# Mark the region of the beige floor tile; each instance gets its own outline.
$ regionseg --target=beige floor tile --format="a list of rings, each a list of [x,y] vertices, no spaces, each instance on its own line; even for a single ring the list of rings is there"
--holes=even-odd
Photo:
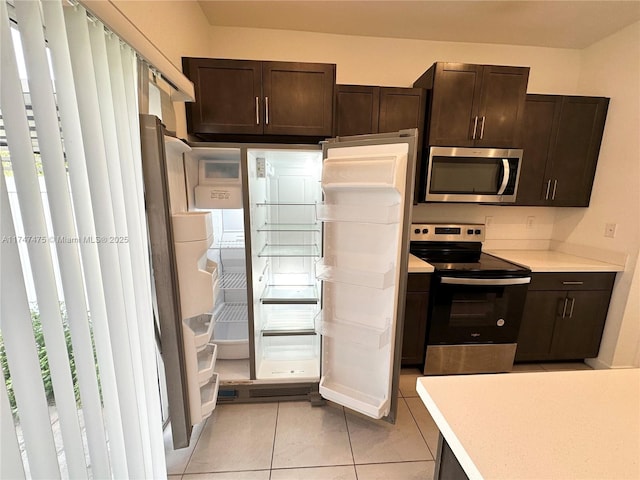
[[[270,469],[278,404],[274,403],[219,405],[207,422],[186,469],[186,473],[217,472]]]
[[[168,480],[180,480],[182,479],[182,475],[167,475]]]
[[[355,469],[353,465],[347,466],[316,467],[304,468],[282,469],[273,469],[271,475],[271,480],[357,480]]]
[[[402,369],[401,372],[399,384],[400,395],[405,398],[416,397],[418,396],[416,389],[416,382],[417,378],[423,376],[419,369]]]
[[[544,370],[549,371],[559,371],[582,370],[593,370],[590,366],[582,362],[559,362],[555,363],[544,363],[540,364]]]
[[[417,424],[420,431],[428,446],[433,458],[435,458],[437,451],[438,440],[439,434],[439,430],[425,406],[421,399],[419,398],[414,398],[406,399],[407,404],[412,415]]]
[[[518,364],[514,364],[512,370],[512,372],[527,372],[540,371],[544,371],[544,369],[541,364],[535,363],[522,363]]]
[[[165,455],[168,475],[181,475],[185,470],[189,460],[195,448],[195,446],[204,427],[205,421],[193,427],[189,447],[174,450],[173,448],[171,424],[169,424],[163,433],[164,435]]]
[[[434,473],[434,461],[421,461],[419,462],[387,463],[379,464],[356,465],[357,475],[358,480],[432,480]]]
[[[251,471],[229,472],[189,474],[183,476],[181,480],[269,480],[270,476],[270,470],[255,470]]]
[[[281,402],[279,406],[272,466],[274,468],[325,466],[333,466],[354,464],[352,456],[343,408],[330,402],[321,407],[314,407],[308,402]]]
[[[398,398],[398,413],[395,425],[382,420],[374,420],[362,415],[347,410],[347,422],[355,464],[428,460],[433,458],[403,398]]]

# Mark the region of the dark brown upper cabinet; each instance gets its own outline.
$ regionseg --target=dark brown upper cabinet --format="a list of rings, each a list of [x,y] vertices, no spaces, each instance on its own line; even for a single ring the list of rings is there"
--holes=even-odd
[[[427,126],[425,134],[425,146],[442,146],[516,148],[521,146],[521,129],[529,71],[529,67],[500,66],[437,62],[424,73],[412,86],[427,89],[429,93]]]
[[[183,72],[194,84],[196,102],[186,104],[188,132],[192,134],[221,134],[299,136],[330,137],[332,132],[333,102],[336,66],[331,64],[278,62],[197,58],[183,58]]]
[[[526,99],[523,140],[524,154],[518,189],[516,205],[585,207],[589,204],[608,107],[609,99],[602,97],[594,97],[529,94]]]
[[[334,126],[335,124],[334,135],[339,136],[380,133],[396,132],[403,129],[418,128],[419,133],[423,130],[426,99],[426,93],[424,89],[350,85],[336,85],[336,104]]]

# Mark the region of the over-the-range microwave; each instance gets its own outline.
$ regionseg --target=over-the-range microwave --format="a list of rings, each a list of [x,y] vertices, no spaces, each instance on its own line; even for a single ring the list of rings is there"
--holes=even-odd
[[[501,203],[515,202],[521,167],[523,150],[516,149],[469,148],[455,147],[431,147],[429,151],[428,162],[426,173],[425,198],[427,202]]]

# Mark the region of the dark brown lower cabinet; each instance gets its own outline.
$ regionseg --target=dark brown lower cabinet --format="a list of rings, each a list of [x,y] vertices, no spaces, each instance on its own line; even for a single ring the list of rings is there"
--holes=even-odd
[[[526,301],[519,335],[515,361],[572,360],[597,357],[616,273],[606,273],[539,273],[533,274]]]
[[[405,310],[403,336],[402,359],[401,366],[419,365],[423,365],[426,348],[426,340],[427,318],[429,298],[429,290],[431,274],[419,273],[410,273],[408,277]]]

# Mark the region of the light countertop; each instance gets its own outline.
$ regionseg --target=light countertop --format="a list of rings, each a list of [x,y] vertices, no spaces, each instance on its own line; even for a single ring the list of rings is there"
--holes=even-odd
[[[616,272],[625,270],[623,266],[568,254],[552,250],[488,250],[485,252],[528,267],[534,272]]]
[[[434,267],[428,263],[413,255],[409,253],[408,270],[409,273],[430,273],[434,272]]]
[[[417,378],[417,391],[443,436],[470,479],[611,479],[640,479],[640,368],[604,370],[537,372],[480,375],[464,375]]]

